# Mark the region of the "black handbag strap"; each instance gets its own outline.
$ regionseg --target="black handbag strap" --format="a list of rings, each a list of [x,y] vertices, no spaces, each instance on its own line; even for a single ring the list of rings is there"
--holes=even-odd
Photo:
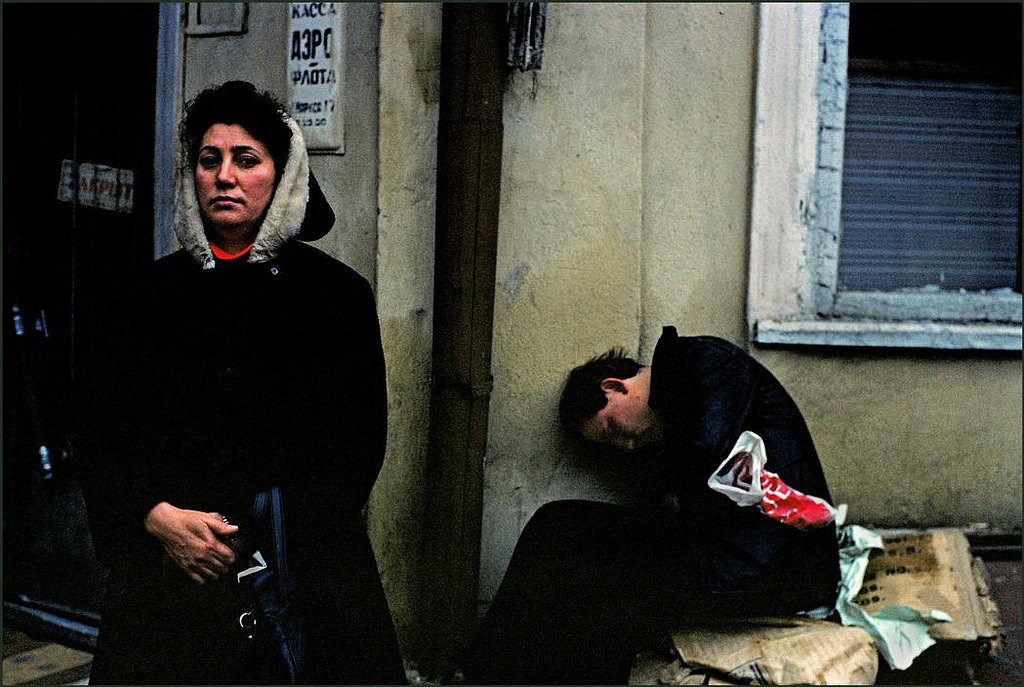
[[[265,556],[272,556],[274,570],[278,573],[279,578],[288,574],[283,507],[281,495],[279,487],[275,486],[265,491],[258,492],[254,500],[253,513],[254,521],[260,529],[261,540],[272,547],[272,552],[266,552]]]

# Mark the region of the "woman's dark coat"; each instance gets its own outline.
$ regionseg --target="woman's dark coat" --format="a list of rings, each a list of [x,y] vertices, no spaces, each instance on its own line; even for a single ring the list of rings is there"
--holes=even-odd
[[[89,387],[90,419],[83,436],[86,471],[84,482],[96,550],[111,572],[92,676],[92,682],[250,682],[249,655],[237,618],[247,607],[246,592],[231,573],[199,587],[163,556],[162,546],[142,528],[144,515],[162,500],[180,508],[220,513],[239,526],[243,543],[253,532],[248,520],[256,491],[280,485],[286,514],[289,560],[313,593],[312,681],[339,683],[405,682],[393,626],[361,513],[384,459],[387,411],[384,362],[373,295],[367,281],[347,266],[297,239],[322,237],[334,223],[334,216],[293,141],[293,149],[254,249],[246,260],[214,260],[194,207],[180,209],[177,230],[185,248],[161,260],[119,288],[111,309],[111,337]]]

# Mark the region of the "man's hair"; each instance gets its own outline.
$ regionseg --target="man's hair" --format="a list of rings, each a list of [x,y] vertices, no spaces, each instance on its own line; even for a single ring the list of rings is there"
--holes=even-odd
[[[627,356],[622,348],[612,348],[570,371],[563,389],[559,406],[559,416],[563,428],[572,435],[578,436],[585,421],[591,418],[606,405],[607,399],[601,384],[603,380],[609,378],[627,379],[636,375],[643,366]]]
[[[217,86],[208,88],[200,93],[186,105],[179,136],[182,147],[191,169],[196,169],[199,147],[205,132],[214,124],[241,125],[256,139],[267,147],[274,161],[278,179],[287,161],[291,143],[291,130],[284,120],[285,108],[270,92],[260,92],[253,84],[243,81],[229,81]]]

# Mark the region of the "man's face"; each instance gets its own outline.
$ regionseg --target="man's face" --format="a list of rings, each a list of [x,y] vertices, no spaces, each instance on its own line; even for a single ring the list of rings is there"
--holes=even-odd
[[[607,399],[606,405],[591,418],[585,421],[581,428],[582,436],[587,440],[609,445],[631,452],[649,445],[658,439],[657,423],[654,413],[647,404],[646,395],[629,380],[606,379],[601,383]]]

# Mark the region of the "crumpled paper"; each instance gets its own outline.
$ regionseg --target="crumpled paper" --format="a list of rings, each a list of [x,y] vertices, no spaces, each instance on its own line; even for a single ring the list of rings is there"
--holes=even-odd
[[[879,651],[891,668],[901,670],[908,668],[916,657],[936,642],[928,633],[929,628],[938,622],[951,622],[952,618],[942,610],[933,609],[927,613],[902,605],[887,606],[874,613],[869,613],[852,601],[862,587],[871,549],[883,549],[882,536],[855,524],[841,528],[839,535],[841,579],[836,608],[844,625],[861,627],[872,636]]]

